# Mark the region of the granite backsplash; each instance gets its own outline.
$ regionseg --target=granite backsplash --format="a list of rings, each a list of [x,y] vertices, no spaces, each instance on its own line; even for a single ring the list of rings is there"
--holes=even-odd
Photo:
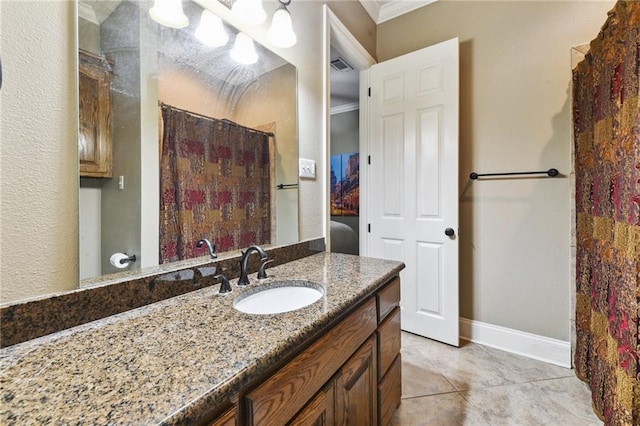
[[[79,289],[39,298],[0,305],[0,347],[5,347],[80,325],[219,283],[213,277],[223,270],[230,280],[240,276],[240,253],[205,262],[200,259],[171,264],[170,268],[160,266],[144,273],[120,274],[118,279],[110,279],[103,277]],[[324,237],[304,241],[294,244],[266,249],[269,258],[273,260],[270,267],[279,265],[325,251]],[[249,272],[253,273],[258,270],[260,263],[259,256],[251,256],[249,263]]]

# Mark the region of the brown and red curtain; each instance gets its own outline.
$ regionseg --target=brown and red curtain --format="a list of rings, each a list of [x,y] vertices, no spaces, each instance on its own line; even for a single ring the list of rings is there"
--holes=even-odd
[[[252,244],[267,244],[271,241],[270,173],[269,134],[242,126],[227,120],[214,119],[162,104],[161,109],[163,122],[160,176],[160,263],[191,258],[205,254],[205,248],[196,248],[197,241],[205,237],[215,244],[218,252],[240,249]]]
[[[594,410],[607,425],[640,425],[640,407],[638,317],[640,305],[640,111],[639,83],[640,77],[640,1],[619,1],[611,11],[599,35],[590,45],[590,51],[573,72],[573,109],[575,148],[577,246],[576,321],[577,340],[574,363],[578,377],[588,383],[591,389]]]

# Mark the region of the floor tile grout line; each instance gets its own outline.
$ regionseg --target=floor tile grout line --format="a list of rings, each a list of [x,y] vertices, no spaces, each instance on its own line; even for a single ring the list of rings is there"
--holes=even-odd
[[[458,392],[460,391],[456,385],[444,374],[442,373],[437,373],[441,376],[449,383],[456,392]]]
[[[448,392],[443,392],[431,394],[419,395],[408,397],[403,397],[402,396],[401,401],[414,400],[412,399],[426,398],[430,397],[446,395],[451,394],[460,394],[460,392],[458,391],[450,391]]]
[[[463,393],[467,393],[475,391],[486,390],[494,390],[502,388],[515,387],[524,385],[533,384],[552,381],[557,380],[561,380],[572,379],[572,376],[568,376],[566,377],[559,377],[539,379],[523,382],[506,383],[498,385],[492,386],[488,386],[476,387],[465,389],[457,389],[457,387],[455,392]]]

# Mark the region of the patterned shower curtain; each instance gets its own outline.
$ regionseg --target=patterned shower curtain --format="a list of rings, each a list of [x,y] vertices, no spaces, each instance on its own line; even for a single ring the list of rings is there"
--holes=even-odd
[[[166,105],[162,105],[163,128],[160,173],[160,263],[190,258],[206,254],[205,248],[196,249],[198,239],[206,238],[215,244],[218,252],[242,248],[252,244],[269,244],[271,239],[271,213],[270,204],[271,192],[269,134],[244,127],[230,121],[206,117]]]
[[[640,69],[640,1],[619,1],[611,11],[599,35],[590,45],[590,51],[574,71],[573,78],[577,232],[577,275],[576,320],[577,342],[574,362],[577,376],[590,385],[594,410],[608,425],[640,425],[640,371],[638,359],[640,344],[638,337],[638,312],[640,305],[640,107],[639,89]]]

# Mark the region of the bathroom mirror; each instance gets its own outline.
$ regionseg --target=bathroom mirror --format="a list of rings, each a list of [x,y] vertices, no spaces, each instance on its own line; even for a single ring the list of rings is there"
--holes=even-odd
[[[264,245],[283,245],[298,241],[297,139],[296,68],[256,42],[258,61],[250,65],[239,64],[229,56],[238,30],[225,23],[224,28],[230,39],[224,47],[208,47],[195,36],[203,11],[202,7],[188,0],[183,0],[183,10],[189,21],[188,26],[179,29],[163,26],[150,18],[149,9],[154,3],[149,0],[78,0],[78,48],[103,64],[111,80],[111,144],[112,166],[111,177],[80,177],[79,209],[80,215],[80,285],[93,283],[100,276],[157,266],[161,260],[160,223],[160,200],[163,195],[161,171],[163,134],[165,130],[161,105],[173,107],[189,116],[216,120],[271,134],[269,142],[269,180],[266,191],[269,241]],[[125,269],[115,268],[109,261],[114,252],[137,256]],[[254,207],[232,204],[224,214],[242,218]],[[251,232],[242,232],[242,238],[235,242],[240,248],[254,243]],[[208,256],[204,246],[201,250],[190,250],[188,257]],[[200,215],[206,220],[217,215],[212,209]],[[205,229],[200,237],[214,240],[214,230],[209,235]],[[249,197],[254,189],[239,188]],[[79,148],[84,144],[81,125]],[[230,162],[228,168],[239,167]],[[234,192],[233,188],[226,188],[228,193]]]

